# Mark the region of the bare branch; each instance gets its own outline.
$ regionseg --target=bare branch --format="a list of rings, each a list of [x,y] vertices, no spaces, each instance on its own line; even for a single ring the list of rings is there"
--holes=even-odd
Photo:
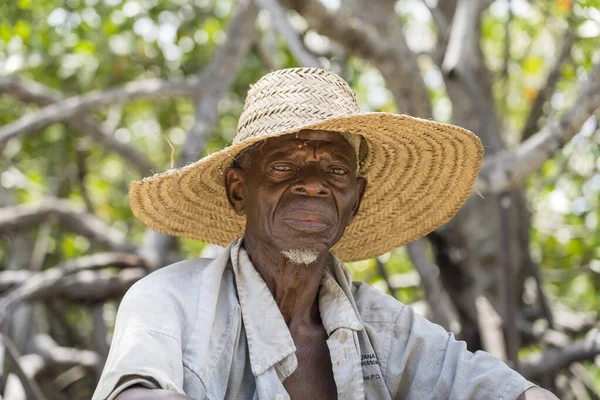
[[[599,400],[600,396],[596,385],[595,378],[582,364],[578,363],[574,363],[570,366],[569,370],[573,375],[579,379],[579,380],[585,387],[588,390],[592,393],[592,397],[587,397],[595,400]]]
[[[87,158],[89,154],[89,146],[83,145],[83,141],[76,145],[75,152],[76,178],[79,187],[80,193],[85,205],[86,211],[91,214],[95,214],[95,210],[94,205],[92,201],[86,184],[85,185],[86,177],[88,174],[87,162]]]
[[[394,36],[389,39],[378,34],[376,27],[367,24],[355,17],[339,15],[331,12],[318,0],[288,0],[292,7],[307,20],[309,24],[322,34],[343,45],[349,53],[357,54],[373,63],[380,71],[394,96],[400,112],[404,112],[425,118],[430,118],[432,114],[429,95],[419,71],[415,56],[409,48],[400,29],[394,31]]]
[[[447,21],[444,15],[438,6],[431,7],[426,0],[422,0],[422,3],[428,8],[430,12],[437,29],[438,47],[445,48],[447,43],[449,34],[448,30],[449,26]]]
[[[555,318],[555,326],[562,331],[574,334],[580,334],[587,331],[595,326],[597,321],[597,313],[594,311],[578,312],[570,308],[559,302],[555,302],[552,306],[553,313]]]
[[[108,225],[97,217],[85,212],[77,211],[78,207],[66,200],[54,198],[46,198],[41,204],[33,205],[22,205],[0,208],[0,234],[5,234],[30,230],[54,217],[60,226],[86,237],[95,242],[115,251],[133,252],[135,247],[127,242],[123,233]]]
[[[103,365],[106,361],[109,351],[110,344],[107,339],[108,330],[104,316],[104,303],[100,303],[92,306],[91,310],[93,330],[92,331],[92,335],[94,346],[98,354],[102,361],[98,364],[99,368],[96,370],[98,378],[101,374]]]
[[[8,356],[9,368],[12,369],[21,382],[24,390],[27,396],[27,398],[35,400],[44,400],[45,398],[36,381],[29,376],[28,376],[21,366],[19,361],[20,359],[17,348],[9,337],[5,335],[0,335]]]
[[[50,124],[68,119],[104,106],[121,104],[145,98],[171,98],[185,96],[191,97],[199,101],[212,93],[215,86],[221,86],[220,81],[228,76],[231,70],[237,71],[241,63],[232,65],[228,63],[233,58],[245,53],[253,35],[246,38],[248,25],[253,26],[257,11],[256,7],[252,1],[245,0],[238,5],[229,27],[227,39],[215,55],[210,65],[198,75],[188,77],[179,81],[156,79],[150,79],[129,83],[123,86],[68,98],[47,106],[37,112],[26,115],[15,121],[0,128],[0,148],[12,137],[41,129]]]
[[[140,279],[147,275],[150,272],[144,268],[129,268],[121,271],[117,274],[107,271],[83,271],[66,277],[58,282],[55,287],[47,287],[45,291],[36,293],[36,297],[31,297],[28,301],[41,301],[46,298],[62,298],[66,300],[85,303],[91,303],[104,302],[111,299],[120,299],[131,286]]]
[[[442,71],[447,74],[452,74],[458,68],[469,65],[475,44],[475,30],[477,27],[477,20],[479,16],[479,0],[459,0],[455,11],[448,44],[442,65]]]
[[[8,270],[0,272],[0,294],[1,294],[14,287],[20,285],[24,281],[34,275],[35,275],[35,272],[27,270]]]
[[[521,140],[525,140],[531,137],[537,131],[539,120],[543,113],[543,107],[545,103],[554,91],[556,85],[561,75],[562,68],[569,57],[574,41],[574,36],[571,26],[565,31],[560,49],[543,85],[540,88],[532,106],[521,134]]]
[[[518,333],[516,324],[517,318],[517,297],[515,290],[517,283],[516,274],[513,267],[515,261],[512,250],[511,241],[511,227],[510,208],[513,201],[512,197],[510,193],[504,193],[496,197],[498,201],[499,216],[501,251],[500,257],[503,274],[501,275],[502,281],[501,283],[504,303],[504,308],[503,323],[505,334],[506,352],[507,360],[511,363],[511,367],[517,370],[519,369],[518,351],[520,347],[520,338]],[[482,325],[481,332],[487,329],[481,320]]]
[[[101,362],[101,358],[96,352],[88,350],[83,350],[60,346],[49,336],[44,334],[39,334],[34,337],[33,342],[34,352],[42,357],[46,363],[62,367],[82,366],[88,369],[97,369]]]
[[[397,274],[393,274],[389,276],[389,280],[392,287],[397,290],[400,289],[417,287],[421,285],[421,279],[419,275],[416,271],[411,272]]]
[[[100,253],[92,255],[78,258],[36,274],[27,280],[21,285],[7,293],[0,298],[0,324],[3,320],[9,310],[19,303],[34,298],[50,288],[54,288],[60,280],[70,275],[86,270],[93,270],[108,267],[125,268],[145,266],[144,261],[136,255],[124,253]]]
[[[504,97],[506,102],[507,94],[507,80],[510,61],[511,46],[511,42],[510,29],[513,18],[512,4],[512,0],[508,0],[508,9],[507,11],[508,15],[505,23],[504,30],[503,62],[501,73],[501,78],[503,82],[504,86]]]
[[[284,9],[281,6],[277,0],[256,0],[261,8],[269,12],[272,23],[287,43],[290,50],[300,65],[308,67],[321,67],[320,63],[318,59],[306,49],[299,36],[289,21]]]
[[[534,379],[546,375],[550,375],[564,368],[568,367],[571,363],[579,361],[592,360],[600,353],[600,332],[594,328],[588,333],[584,339],[572,343],[562,348],[556,348],[548,349],[540,353],[535,354],[522,361],[520,371],[527,379]]]
[[[493,355],[503,360],[506,360],[506,354],[505,339],[502,327],[502,318],[496,311],[486,296],[481,295],[476,298],[475,304],[478,316],[478,324],[482,342],[483,349]]]
[[[377,267],[379,274],[385,282],[392,297],[396,297],[396,287],[391,284],[390,278],[385,265],[378,257],[376,257],[376,261]]]
[[[115,138],[111,131],[90,116],[84,116],[70,119],[69,123],[74,129],[87,135],[95,141],[101,144],[107,149],[113,151],[122,156],[125,161],[130,163],[139,171],[141,175],[147,175],[152,169],[152,164],[148,157],[129,144],[121,142]],[[61,101],[65,98],[61,93],[37,82],[18,76],[8,76],[10,77],[0,78],[0,94],[5,93],[19,100],[40,105],[45,106]]]
[[[520,332],[530,337],[534,341],[542,345],[552,347],[563,347],[567,345],[571,342],[571,338],[565,333],[550,328],[547,320],[540,319],[532,323],[527,320],[521,315],[517,322]]]
[[[424,239],[420,239],[410,243],[406,247],[408,255],[415,268],[419,274],[425,292],[425,296],[432,310],[434,321],[438,323],[447,329],[452,330],[456,332],[460,326],[458,321],[457,312],[452,306],[447,293],[439,280],[439,270],[437,266],[428,260]]]
[[[69,368],[80,368],[83,373],[95,370],[101,370],[102,366],[102,360],[95,352],[88,350],[83,350],[60,346],[48,335],[42,334],[34,337],[32,341],[32,347],[33,353],[22,356],[18,358],[18,364],[21,368],[23,376],[37,387],[35,378],[46,370],[55,367],[62,369]],[[22,389],[18,386],[18,382],[10,381],[4,394],[9,398],[22,398],[23,389],[29,389],[24,384]],[[26,399],[37,399],[28,393]],[[62,384],[58,389],[64,388],[66,385]]]
[[[121,87],[98,91],[83,95],[68,98],[49,105],[34,113],[28,114],[15,121],[0,128],[0,146],[4,145],[9,139],[18,135],[32,132],[41,129],[50,124],[68,119],[104,106],[124,103],[145,98],[171,98],[185,96],[202,96],[208,82],[204,81],[201,76],[194,76],[178,81],[169,81],[158,79],[150,79],[129,83]]]
[[[276,57],[268,46],[260,40],[257,40],[254,45],[254,48],[256,52],[258,57],[262,62],[267,69],[267,70],[271,71],[279,69],[279,66],[276,60]]]
[[[557,121],[549,123],[536,134],[515,149],[501,151],[492,155],[485,160],[474,188],[477,193],[497,193],[519,187],[530,174],[538,170],[541,166],[570,140],[574,135],[578,133],[583,124],[600,106],[600,63],[592,68],[588,81],[583,84],[572,108]]]
[[[78,381],[84,378],[88,375],[88,371],[81,366],[77,365],[70,368],[63,372],[54,379],[53,384],[57,393],[61,392]],[[100,374],[102,370],[102,366],[99,366]],[[98,382],[96,381],[94,387]]]

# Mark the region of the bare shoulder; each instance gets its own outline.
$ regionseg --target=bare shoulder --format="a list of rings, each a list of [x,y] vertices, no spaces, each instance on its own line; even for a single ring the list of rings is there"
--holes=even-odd
[[[517,400],[559,400],[556,396],[549,391],[539,387],[532,387],[527,390],[521,394]]]

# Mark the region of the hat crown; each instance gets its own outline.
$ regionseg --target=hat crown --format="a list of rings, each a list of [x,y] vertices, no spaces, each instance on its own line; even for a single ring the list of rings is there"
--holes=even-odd
[[[274,71],[266,75],[250,88],[238,125],[236,134],[233,140],[234,144],[253,138],[266,137],[296,130],[331,118],[359,114],[360,110],[355,94],[346,82],[339,76],[332,72],[317,68],[293,68]]]

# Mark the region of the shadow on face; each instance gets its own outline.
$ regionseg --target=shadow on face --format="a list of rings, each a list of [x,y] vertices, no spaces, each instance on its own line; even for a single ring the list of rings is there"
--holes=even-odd
[[[237,160],[237,164],[225,171],[225,183],[228,199],[234,211],[239,215],[246,215],[245,238],[251,237],[269,245],[280,251],[292,249],[314,249],[318,251],[328,250],[340,240],[346,228],[358,211],[367,182],[365,178],[357,176],[356,153],[350,143],[339,134],[334,132],[305,130],[298,133],[268,139],[244,152]]]

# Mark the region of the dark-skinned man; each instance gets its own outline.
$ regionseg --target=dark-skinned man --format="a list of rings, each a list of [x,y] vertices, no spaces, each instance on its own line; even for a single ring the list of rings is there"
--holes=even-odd
[[[376,257],[424,235],[450,219],[470,194],[484,155],[477,136],[459,127],[389,113],[360,113],[353,90],[338,76],[325,70],[306,68],[281,70],[266,75],[250,89],[232,145],[193,164],[130,184],[131,207],[135,215],[155,231],[229,246],[215,259],[189,259],[158,270],[134,285],[126,294],[119,309],[111,350],[94,399],[277,399],[557,399],[549,392],[534,385],[486,352],[472,353],[444,329],[415,314],[411,308],[365,284],[354,282],[342,262]]]

